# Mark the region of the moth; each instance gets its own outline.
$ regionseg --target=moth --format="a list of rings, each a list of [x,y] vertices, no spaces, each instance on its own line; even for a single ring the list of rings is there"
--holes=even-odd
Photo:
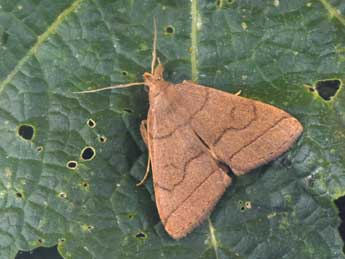
[[[157,32],[156,19],[154,19],[154,33],[151,72],[145,72],[143,76],[145,81],[118,85],[82,92],[83,93],[95,92],[107,89],[130,87],[140,85],[148,86],[149,108],[147,119],[141,123],[140,129],[143,139],[147,146],[149,156],[147,168],[144,178],[138,185],[142,185],[148,175],[151,164],[156,204],[161,221],[168,234],[175,239],[179,239],[185,236],[200,224],[209,214],[232,181],[231,171],[232,175],[239,176],[245,174],[255,168],[275,159],[290,148],[303,131],[303,127],[299,121],[286,112],[271,105],[225,92],[190,81],[174,84],[164,80],[163,73],[164,67],[156,56],[157,40]]]

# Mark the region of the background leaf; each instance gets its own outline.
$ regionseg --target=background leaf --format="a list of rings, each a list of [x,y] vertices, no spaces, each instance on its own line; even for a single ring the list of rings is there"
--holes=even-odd
[[[345,4],[340,0],[331,1],[197,0],[188,1],[148,0],[63,0],[59,1],[39,0],[0,0],[0,258],[14,258],[18,250],[30,250],[36,247],[58,245],[59,252],[66,258],[317,258],[344,258],[342,251],[343,244],[337,229],[339,224],[338,213],[333,201],[344,194],[345,140],[345,96],[342,84],[344,77]],[[242,177],[238,177],[211,214],[210,218],[185,239],[174,241],[164,231],[159,221],[150,180],[143,189],[135,187],[135,183],[144,175],[147,154],[138,129],[141,120],[145,118],[148,106],[146,92],[140,88],[123,89],[89,95],[77,95],[73,91],[142,80],[142,74],[150,69],[152,37],[152,21],[154,16],[158,16],[158,55],[166,67],[166,79],[175,82],[188,78],[230,92],[242,91],[242,95],[276,105],[297,117],[305,127],[304,134],[293,148],[279,159]],[[314,85],[319,81],[330,79],[337,82],[339,89],[329,101],[322,99]],[[80,155],[84,147],[92,147],[96,155],[93,159],[84,161]],[[76,169],[68,168],[68,161],[77,161]]]

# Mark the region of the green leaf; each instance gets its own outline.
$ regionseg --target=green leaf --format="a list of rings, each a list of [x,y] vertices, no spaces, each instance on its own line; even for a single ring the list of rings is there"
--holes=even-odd
[[[329,101],[323,100],[314,86],[321,80],[335,80],[339,83],[345,78],[345,6],[341,0],[330,1],[272,0],[194,0],[190,1],[146,0],[80,0],[40,1],[0,0],[0,258],[14,258],[18,250],[30,250],[36,247],[58,245],[59,252],[66,258],[268,258],[344,258],[341,239],[337,228],[340,222],[334,200],[345,194],[345,94],[343,85]],[[140,121],[146,118],[148,106],[147,93],[140,87],[81,95],[73,92],[121,83],[140,81],[144,72],[150,70],[154,16],[158,17],[158,55],[166,67],[165,79],[175,82],[188,79],[230,92],[242,91],[242,95],[269,103],[288,111],[300,120],[306,130],[292,149],[275,161],[237,179],[225,194],[208,219],[187,237],[178,241],[172,240],[165,232],[160,222],[155,205],[151,179],[142,189],[135,186],[144,174],[147,158],[147,152],[139,132]],[[87,147],[96,154],[94,158],[83,160],[80,153]]]

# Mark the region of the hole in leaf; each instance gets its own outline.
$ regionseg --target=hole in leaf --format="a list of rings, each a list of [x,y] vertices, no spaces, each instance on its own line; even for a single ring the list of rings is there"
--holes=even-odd
[[[129,213],[128,215],[128,219],[133,219],[135,216],[135,214],[133,213]]]
[[[250,209],[252,208],[251,202],[250,201],[246,201],[245,204],[245,208]]]
[[[175,28],[171,25],[169,25],[165,27],[165,33],[171,35],[169,34],[173,34],[175,32]]]
[[[141,231],[136,234],[136,238],[142,239],[146,239],[147,237],[147,235],[143,232]]]
[[[62,238],[58,240],[58,243],[64,243],[66,241],[64,240],[66,239]]]
[[[94,228],[94,226],[90,225],[89,226],[88,224],[87,229],[90,233]]]
[[[102,135],[103,136],[99,136],[98,140],[99,138],[99,142],[104,143],[108,140],[107,139],[106,137]]]
[[[43,146],[38,146],[36,149],[37,152],[42,152],[43,150]]]
[[[91,160],[95,157],[96,153],[94,148],[90,146],[86,147],[81,151],[81,158],[84,160]]]
[[[37,240],[39,244],[42,244],[43,242],[43,240],[41,239],[39,239]]]
[[[89,186],[88,182],[82,182],[82,185],[84,188],[88,188]]]
[[[92,119],[88,119],[87,124],[90,128],[94,128],[96,126],[96,122]]]
[[[337,79],[330,79],[332,80],[328,80],[318,81],[316,84],[316,89],[318,92],[318,93],[324,100],[329,101],[337,92],[341,85],[341,81]]]
[[[22,198],[23,197],[22,193],[18,192],[16,192],[16,197],[18,198]]]
[[[18,131],[18,135],[24,139],[27,140],[32,140],[34,135],[34,130],[33,126],[25,124],[20,126],[19,125]]]
[[[60,198],[67,198],[67,194],[65,192],[61,192],[58,194]]]
[[[240,209],[241,212],[244,212],[245,211],[245,207],[243,206],[241,206]]]
[[[311,92],[315,92],[315,89],[312,87],[308,87],[308,90]]]
[[[335,200],[336,207],[337,205],[339,211],[339,215],[341,219],[341,223],[339,227],[338,228],[339,231],[344,244],[345,238],[345,196],[343,196]],[[345,244],[343,247],[343,251],[345,252]]]
[[[67,167],[68,168],[74,170],[72,169],[76,169],[78,164],[77,161],[68,161],[66,165]]]
[[[123,76],[127,76],[128,74],[128,72],[127,71],[123,71],[121,72]]]

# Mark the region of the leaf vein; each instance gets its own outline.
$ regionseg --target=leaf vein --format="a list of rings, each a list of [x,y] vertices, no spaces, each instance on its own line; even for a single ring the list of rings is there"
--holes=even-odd
[[[214,250],[215,254],[215,258],[217,259],[219,258],[218,251],[218,242],[215,235],[215,229],[210,218],[209,216],[208,221],[210,236],[210,238],[211,244]]]
[[[329,0],[319,0],[323,5],[330,15],[332,19],[334,16],[344,27],[345,25],[345,18],[341,15],[340,11],[333,6],[327,1]]]
[[[37,41],[35,43],[23,57],[14,68],[0,84],[0,94],[5,88],[14,78],[24,65],[37,51],[42,44],[49,38],[49,36],[55,33],[58,27],[64,20],[64,18],[77,9],[80,5],[82,1],[83,0],[76,0],[59,15],[57,17],[54,21],[48,28],[47,30],[37,37]]]

